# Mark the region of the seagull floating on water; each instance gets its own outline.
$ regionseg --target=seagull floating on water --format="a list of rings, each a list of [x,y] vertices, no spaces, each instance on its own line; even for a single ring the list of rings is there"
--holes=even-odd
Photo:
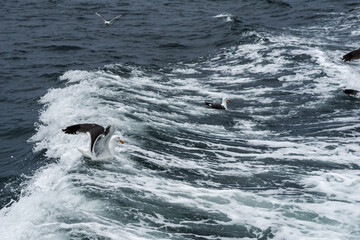
[[[113,20],[108,21],[101,15],[98,13],[95,14],[97,15],[103,19],[104,21],[104,25],[108,26],[109,25],[113,22],[112,21],[122,16],[122,15],[117,16],[112,19]]]
[[[113,159],[115,155],[115,141],[117,140],[124,144],[124,141],[117,135],[113,135],[115,131],[115,127],[112,125],[108,126],[105,128],[99,125],[95,124],[91,124],[85,123],[87,124],[78,124],[66,127],[63,131],[67,134],[89,133],[90,137],[90,151],[85,150],[77,148],[84,156],[93,160],[98,160]]]
[[[356,7],[354,8],[349,10],[349,12],[356,11],[356,10],[360,10],[360,7]]]
[[[210,103],[206,101],[205,100],[205,104],[212,108],[217,109],[227,110],[227,101],[231,101],[232,100],[226,97],[223,97],[222,102],[221,104],[215,103]]]

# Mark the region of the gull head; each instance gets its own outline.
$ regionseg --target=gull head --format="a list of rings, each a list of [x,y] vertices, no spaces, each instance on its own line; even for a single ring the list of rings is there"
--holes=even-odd
[[[226,109],[228,109],[227,106],[227,102],[232,100],[227,97],[223,97],[221,105]]]
[[[119,142],[122,144],[124,144],[124,141],[120,139],[122,138],[118,137]]]
[[[223,97],[222,102],[223,103],[228,102],[226,101],[231,101],[231,99],[227,97]]]
[[[124,144],[124,141],[123,141],[121,136],[117,135],[116,135],[112,137],[114,138],[113,139],[116,141],[118,141],[122,144]]]

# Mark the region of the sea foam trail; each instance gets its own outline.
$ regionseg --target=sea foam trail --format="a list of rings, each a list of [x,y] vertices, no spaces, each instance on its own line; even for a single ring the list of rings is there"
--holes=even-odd
[[[275,239],[350,239],[358,235],[359,213],[353,209],[359,200],[357,192],[359,169],[357,161],[360,157],[356,134],[345,138],[341,132],[356,130],[356,119],[327,108],[326,103],[342,99],[332,94],[348,81],[333,79],[350,73],[348,68],[343,69],[315,43],[315,47],[308,47],[308,40],[289,36],[274,37],[263,34],[260,39],[269,37],[268,41],[226,49],[216,56],[196,64],[177,64],[170,69],[154,71],[129,65],[125,74],[121,71],[125,66],[115,64],[98,71],[69,71],[59,78],[66,84],[63,88],[51,89],[39,102],[45,106],[40,113],[37,132],[30,140],[34,145],[34,151],[44,151],[46,157],[57,161],[38,170],[26,184],[18,201],[0,210],[1,228],[5,239],[72,239],[93,238],[116,239],[176,239],[201,237],[208,239],[220,238]],[[125,140],[125,145],[117,146],[115,159],[107,163],[85,160],[76,148],[88,146],[88,135],[66,135],[60,129],[80,122],[92,122],[106,125],[113,124]],[[220,112],[205,107],[204,99],[220,100],[226,92],[233,100],[228,111]],[[317,115],[317,122],[298,122],[309,112]],[[307,128],[302,135],[287,128],[286,124]],[[303,57],[305,62],[295,63],[292,57]],[[290,53],[281,48],[285,45],[295,48]],[[293,73],[287,71],[289,66],[296,69]],[[293,94],[300,97],[295,103]],[[252,62],[242,63],[241,58]],[[234,88],[236,82],[242,89]],[[315,90],[322,89],[322,95]],[[265,85],[263,77],[268,77]],[[348,122],[354,124],[349,129]]]

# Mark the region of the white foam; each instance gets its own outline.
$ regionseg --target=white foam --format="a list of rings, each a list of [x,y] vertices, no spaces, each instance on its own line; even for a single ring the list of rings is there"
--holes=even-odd
[[[196,74],[200,73],[198,71],[194,69],[188,68],[184,69],[186,68],[176,68],[178,69],[174,69],[172,72],[176,73],[187,74]]]
[[[307,177],[302,180],[302,183],[306,185],[309,190],[326,195],[328,199],[330,199],[333,201],[343,201],[348,203],[346,204],[357,203],[360,199],[360,195],[357,191],[353,192],[354,189],[359,187],[360,183],[359,177],[360,175],[360,171],[349,170],[347,171],[343,171],[321,172],[317,171],[312,173],[312,175]],[[356,213],[351,213],[356,222],[357,215]],[[350,217],[348,214],[346,217]],[[347,221],[344,218],[343,221]]]

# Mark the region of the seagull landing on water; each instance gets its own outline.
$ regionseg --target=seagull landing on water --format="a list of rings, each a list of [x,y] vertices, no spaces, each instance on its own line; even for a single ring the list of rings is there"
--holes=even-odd
[[[101,18],[103,19],[104,23],[104,25],[108,26],[109,25],[113,22],[111,21],[113,21],[118,18],[122,16],[122,15],[117,16],[112,19],[113,20],[108,21],[101,15],[98,13],[95,14],[97,15]]]
[[[76,124],[61,130],[68,134],[89,133],[90,137],[90,152],[82,149],[78,149],[84,156],[93,160],[102,160],[113,159],[115,155],[115,141],[117,140],[124,144],[124,140],[123,142],[118,135],[113,135],[115,131],[115,127],[111,125],[105,128],[99,125],[95,124]]]
[[[210,103],[205,101],[205,104],[212,108],[217,109],[227,110],[227,102],[232,100],[226,97],[223,97],[222,102],[221,104],[215,103]]]

